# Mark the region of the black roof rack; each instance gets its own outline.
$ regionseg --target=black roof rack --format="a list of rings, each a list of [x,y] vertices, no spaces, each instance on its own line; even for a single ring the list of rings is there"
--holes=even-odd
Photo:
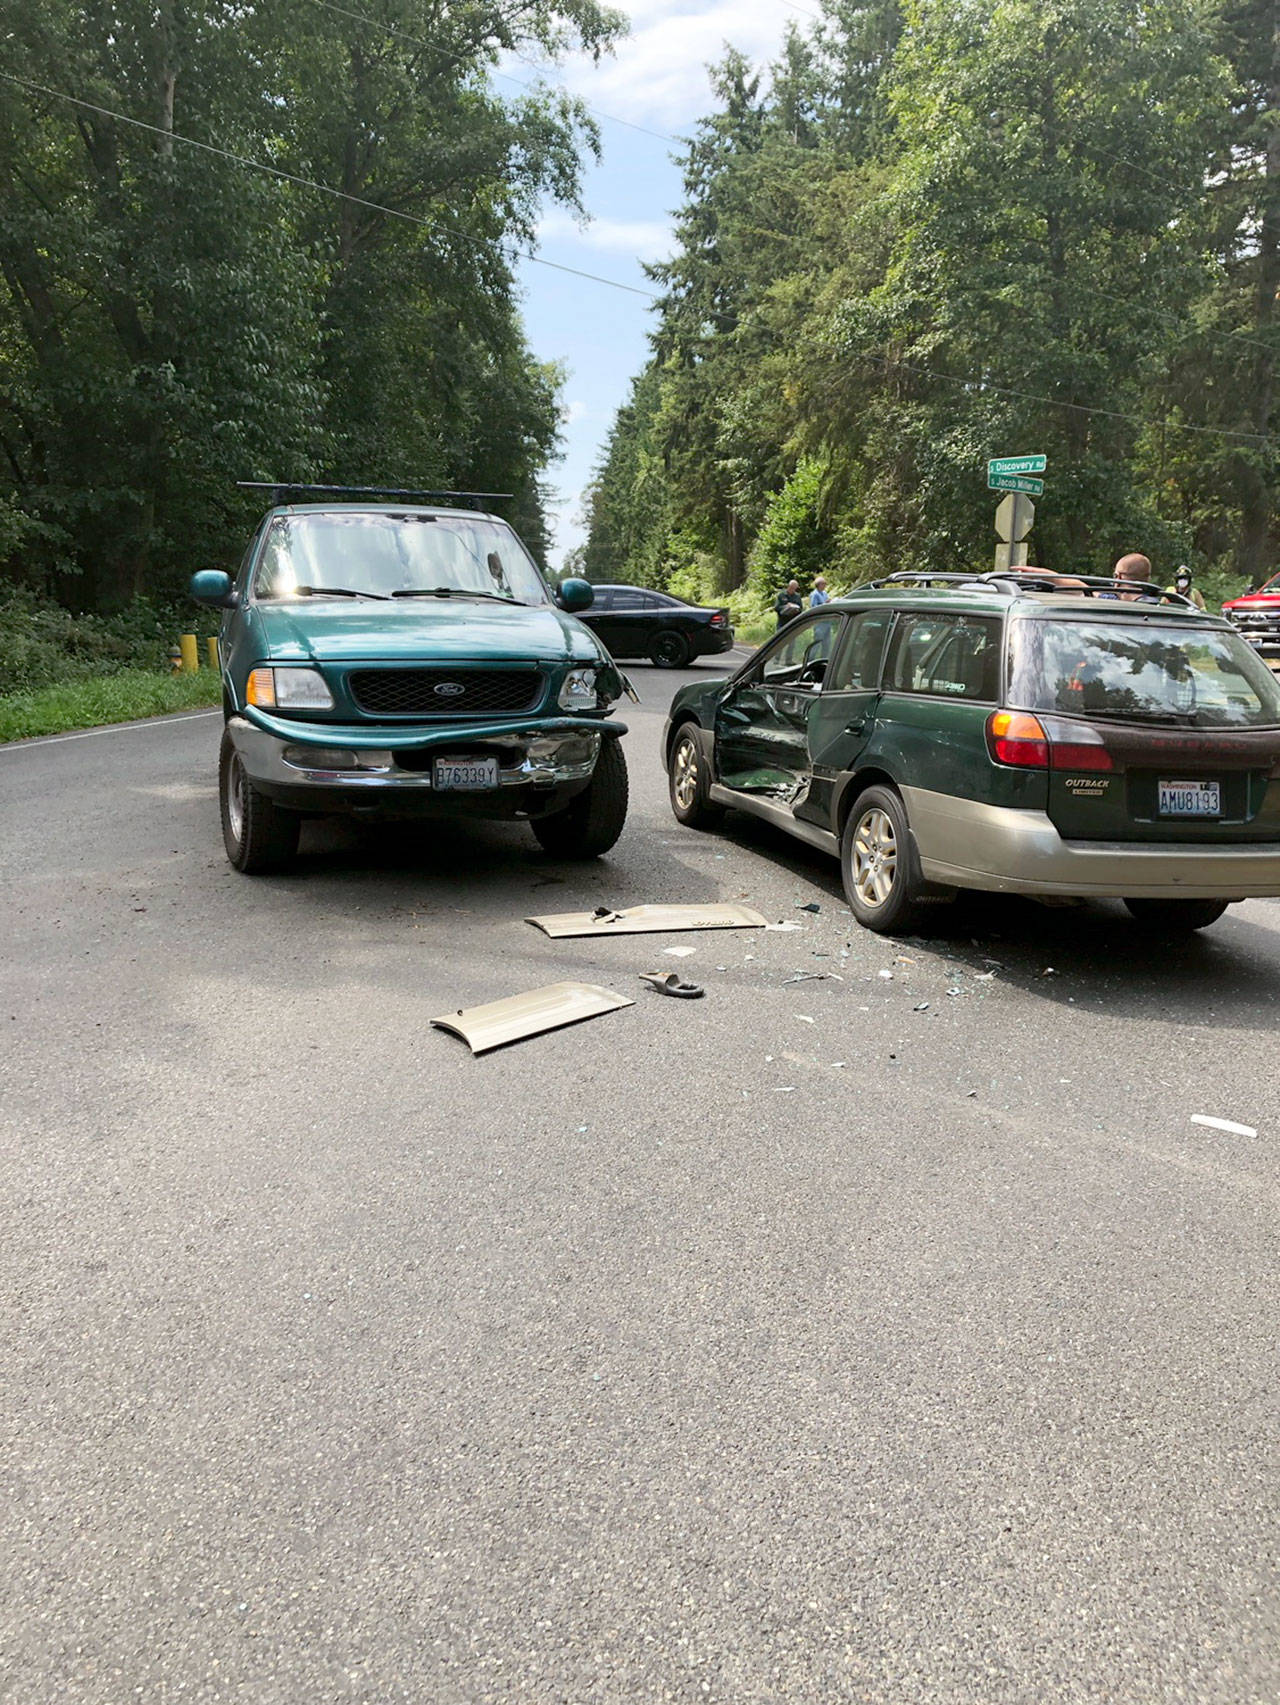
[[[272,505],[307,497],[375,498],[437,502],[449,499],[462,500],[473,504],[479,501],[510,498],[515,494],[504,492],[439,490],[426,488],[387,488],[372,486],[352,486],[266,481],[237,481],[237,488],[272,492]]]
[[[978,572],[901,571],[869,583],[868,589],[880,589],[895,585],[913,584],[919,586],[940,585],[948,589],[961,586],[1007,594],[1028,591],[1048,592],[1063,595],[1114,598],[1120,587],[1139,596],[1142,601],[1158,600],[1164,603],[1196,608],[1190,598],[1164,588],[1153,582],[1119,581],[1110,576],[1059,575],[1051,570],[1016,568],[1007,570]],[[1064,586],[1061,582],[1065,577],[1075,584]]]

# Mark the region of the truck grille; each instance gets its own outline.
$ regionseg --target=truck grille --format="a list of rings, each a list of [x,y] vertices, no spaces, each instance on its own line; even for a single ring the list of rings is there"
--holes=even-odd
[[[1280,646],[1280,607],[1273,610],[1235,613],[1232,618],[1242,635],[1254,644],[1269,647]]]
[[[451,716],[462,714],[515,714],[534,710],[544,694],[543,676],[534,670],[416,668],[353,671],[348,678],[351,695],[361,710],[372,715]]]

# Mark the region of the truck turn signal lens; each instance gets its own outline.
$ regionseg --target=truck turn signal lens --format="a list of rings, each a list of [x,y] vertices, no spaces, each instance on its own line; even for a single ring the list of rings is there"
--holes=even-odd
[[[267,666],[253,669],[248,678],[246,696],[248,704],[262,708],[273,708],[277,705],[273,670]]]
[[[988,745],[996,761],[1010,766],[1044,769],[1049,767],[1049,742],[1044,729],[1036,716],[1027,713],[999,710],[992,713],[987,722]]]

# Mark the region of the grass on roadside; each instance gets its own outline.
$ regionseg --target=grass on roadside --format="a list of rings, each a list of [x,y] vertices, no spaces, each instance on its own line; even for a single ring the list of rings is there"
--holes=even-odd
[[[173,675],[161,671],[127,670],[106,676],[67,682],[0,698],[0,742],[69,731],[215,705],[221,701],[220,675],[204,668],[198,672]]]

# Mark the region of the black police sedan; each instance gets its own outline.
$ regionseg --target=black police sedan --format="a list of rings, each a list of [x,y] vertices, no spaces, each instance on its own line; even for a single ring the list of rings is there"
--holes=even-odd
[[[618,584],[596,584],[593,604],[578,616],[606,646],[612,656],[619,659],[648,658],[659,667],[680,668],[696,656],[727,652],[734,644],[734,633],[728,609],[692,606],[664,592]]]

